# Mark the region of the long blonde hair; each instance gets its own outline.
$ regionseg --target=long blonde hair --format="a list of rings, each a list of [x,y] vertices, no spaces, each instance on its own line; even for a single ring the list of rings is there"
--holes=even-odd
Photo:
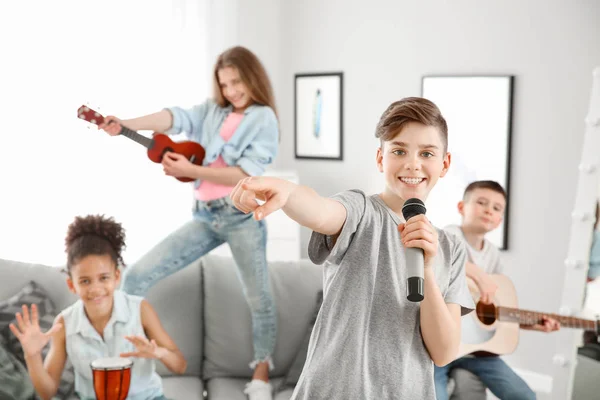
[[[218,57],[214,67],[213,76],[213,88],[215,101],[222,107],[228,106],[229,102],[224,97],[222,93],[218,77],[218,71],[223,68],[230,67],[236,68],[242,81],[249,89],[251,98],[255,103],[268,106],[277,114],[272,86],[269,78],[264,67],[256,55],[246,48],[239,46],[228,49]]]

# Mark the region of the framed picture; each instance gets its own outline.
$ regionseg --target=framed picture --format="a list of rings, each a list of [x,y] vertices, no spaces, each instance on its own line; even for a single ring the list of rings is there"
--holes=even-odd
[[[476,180],[496,180],[507,192],[507,204],[503,224],[486,236],[497,247],[504,250],[508,249],[508,226],[509,218],[511,143],[514,76],[425,76],[422,80],[422,96],[432,101],[438,106],[448,125],[448,150],[451,154],[451,166],[446,176],[440,179],[427,200],[427,214],[433,224],[440,228],[450,224],[460,224],[461,220],[457,207],[467,185]]]
[[[294,133],[295,145],[295,159],[343,160],[343,73],[339,72],[325,73],[295,74],[294,109],[295,129]]]

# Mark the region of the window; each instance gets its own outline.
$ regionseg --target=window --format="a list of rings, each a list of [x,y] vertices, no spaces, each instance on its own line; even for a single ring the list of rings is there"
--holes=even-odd
[[[3,118],[3,151],[0,157],[0,258],[62,266],[65,260],[64,241],[67,226],[76,215],[103,214],[115,217],[126,229],[128,247],[123,255],[127,263],[134,262],[166,235],[191,218],[192,184],[185,184],[164,175],[161,166],[147,159],[144,147],[124,137],[111,137],[76,117],[78,107],[85,103],[105,115],[112,114],[124,119],[158,111],[164,107],[174,105],[189,106],[210,97],[210,70],[213,60],[207,60],[206,3],[201,1],[179,0],[152,2],[137,0],[68,1],[54,2],[35,0],[26,2],[7,2],[0,7],[2,38],[10,38],[2,59],[13,60],[0,70],[1,103]]]

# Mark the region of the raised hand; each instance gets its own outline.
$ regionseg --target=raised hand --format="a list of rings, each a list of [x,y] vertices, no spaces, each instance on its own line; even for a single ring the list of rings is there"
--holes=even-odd
[[[44,333],[40,330],[38,311],[37,307],[34,303],[31,307],[31,318],[27,305],[22,305],[22,313],[15,313],[18,329],[12,322],[9,326],[10,329],[20,342],[26,359],[40,354],[42,349],[47,345],[53,335],[61,329],[63,325],[56,323],[51,329]]]
[[[436,230],[431,224],[425,215],[421,214],[411,218],[405,223],[398,226],[402,242],[405,247],[421,248],[424,252],[424,259],[425,267],[430,267],[437,253],[438,243],[438,235]]]
[[[134,344],[137,351],[133,352],[120,353],[120,357],[134,357],[154,359],[161,359],[169,351],[166,349],[158,346],[155,340],[149,340],[142,336],[125,336],[125,339]]]
[[[285,206],[292,192],[296,186],[294,183],[282,179],[271,177],[249,177],[239,181],[235,188],[231,192],[230,196],[233,202],[234,206],[244,213],[255,212],[255,219],[260,220],[272,213]],[[261,200],[265,202],[262,206],[256,200]]]
[[[120,134],[122,129],[122,121],[114,116],[107,116],[102,123],[98,125],[98,129],[102,129],[112,136],[116,136]]]

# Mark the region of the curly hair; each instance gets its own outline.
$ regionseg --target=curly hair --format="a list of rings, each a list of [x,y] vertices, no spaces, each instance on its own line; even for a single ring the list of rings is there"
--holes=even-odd
[[[109,255],[117,268],[125,265],[122,256],[122,252],[125,248],[125,233],[124,228],[111,217],[106,217],[102,215],[90,215],[86,216],[77,216],[73,222],[69,225],[65,242],[67,257],[67,272],[70,273],[72,266],[85,257],[91,255]]]

